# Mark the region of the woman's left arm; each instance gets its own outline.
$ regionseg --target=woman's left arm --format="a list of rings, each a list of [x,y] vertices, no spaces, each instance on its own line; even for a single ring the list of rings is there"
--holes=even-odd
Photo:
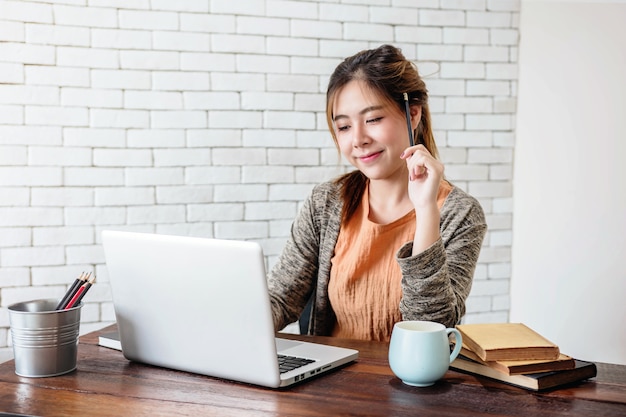
[[[413,256],[413,241],[406,244],[397,252],[397,260],[402,271],[402,298],[400,304],[400,310],[404,320],[427,320],[441,323],[448,327],[454,327],[465,314],[465,302],[470,292],[474,273],[487,227],[483,211],[478,201],[456,187],[450,194],[441,210],[440,233],[441,237],[429,247]]]

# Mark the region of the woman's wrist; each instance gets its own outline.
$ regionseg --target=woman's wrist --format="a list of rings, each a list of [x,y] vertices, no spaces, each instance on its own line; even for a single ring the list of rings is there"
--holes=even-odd
[[[440,238],[440,231],[439,227],[440,219],[440,213],[436,203],[424,207],[420,207],[415,209],[416,222],[416,226],[412,254],[415,255],[423,251],[428,248]]]

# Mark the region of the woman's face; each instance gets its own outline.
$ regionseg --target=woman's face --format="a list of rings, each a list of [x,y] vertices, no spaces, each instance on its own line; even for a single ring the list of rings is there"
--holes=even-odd
[[[407,126],[404,114],[395,106],[389,104],[369,89],[363,81],[353,80],[344,86],[336,96],[333,108],[333,118],[335,134],[340,151],[345,158],[371,180],[390,179],[400,175],[407,175],[406,162],[399,157],[409,145]]]

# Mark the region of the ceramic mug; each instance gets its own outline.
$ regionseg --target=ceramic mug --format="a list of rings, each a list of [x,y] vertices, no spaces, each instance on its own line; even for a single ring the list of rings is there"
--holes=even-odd
[[[395,324],[392,333],[389,349],[389,363],[392,370],[397,377],[401,379],[403,383],[413,386],[423,387],[432,385],[444,375],[448,369],[450,364],[459,354],[462,344],[462,337],[458,330],[453,328],[447,328],[439,323],[427,321],[402,321]],[[455,349],[450,353],[449,336],[452,332],[455,337]]]

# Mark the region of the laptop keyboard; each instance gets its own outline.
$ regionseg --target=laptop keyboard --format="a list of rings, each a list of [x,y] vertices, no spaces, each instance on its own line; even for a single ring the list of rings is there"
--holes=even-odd
[[[308,364],[316,361],[315,360],[304,358],[284,355],[278,354],[279,369],[281,374],[292,370]]]

